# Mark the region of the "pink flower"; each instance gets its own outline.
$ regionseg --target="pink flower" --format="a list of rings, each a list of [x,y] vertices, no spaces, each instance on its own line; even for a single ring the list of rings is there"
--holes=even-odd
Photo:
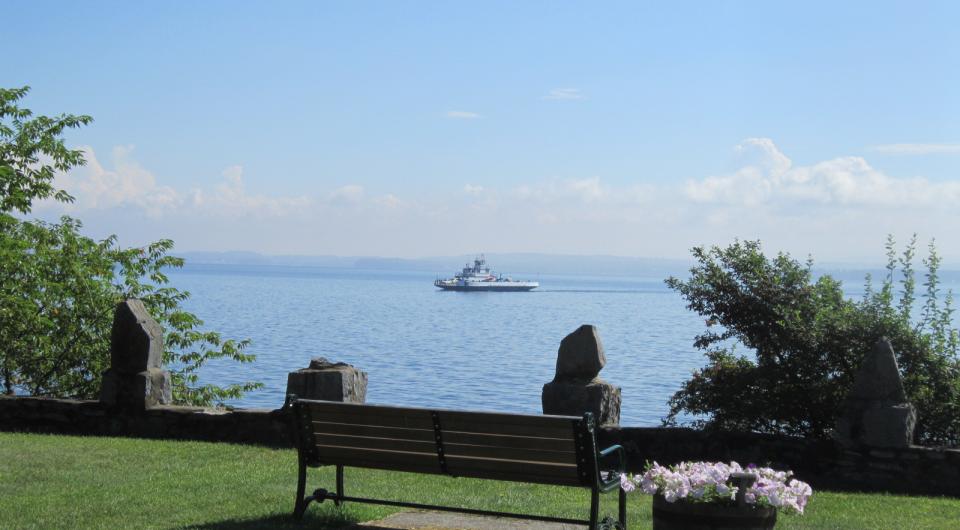
[[[717,462],[685,462],[665,468],[653,461],[642,476],[621,477],[621,487],[628,492],[638,488],[645,493],[661,495],[667,502],[683,501],[701,503],[728,503],[736,498],[738,488],[729,483],[731,473],[744,471],[738,462],[723,463]],[[802,514],[813,491],[808,484],[791,478],[792,472],[777,471],[767,467],[760,467],[752,464],[746,469],[757,476],[757,482],[743,493],[744,501],[749,504],[779,508],[789,512]]]

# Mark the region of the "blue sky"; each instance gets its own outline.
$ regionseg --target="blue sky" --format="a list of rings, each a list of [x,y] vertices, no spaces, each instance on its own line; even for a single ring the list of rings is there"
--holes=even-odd
[[[67,211],[84,220],[93,235],[118,234],[127,245],[170,236],[181,250],[252,250],[270,253],[415,256],[517,251],[679,257],[694,245],[760,237],[768,247],[835,261],[880,261],[884,235],[936,237],[945,256],[960,259],[960,60],[959,3],[797,2],[598,3],[594,2],[192,2],[7,2],[3,38],[14,50],[0,58],[0,86],[33,86],[25,104],[40,113],[90,113],[96,123],[70,135],[70,143],[88,150],[90,165],[59,180],[79,198]],[[65,209],[45,204],[34,213],[50,217]]]

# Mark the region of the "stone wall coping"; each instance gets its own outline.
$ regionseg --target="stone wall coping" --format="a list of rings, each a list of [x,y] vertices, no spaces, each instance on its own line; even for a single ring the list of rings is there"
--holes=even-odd
[[[144,411],[145,415],[171,414],[192,415],[221,416],[252,414],[270,414],[280,412],[284,409],[254,408],[226,408],[163,405],[152,407]]]
[[[12,396],[6,395],[0,395],[0,401],[5,401],[12,402],[16,401],[28,403],[59,403],[65,405],[100,405],[100,400],[85,400],[73,399],[57,398],[41,396],[26,396],[16,395]]]

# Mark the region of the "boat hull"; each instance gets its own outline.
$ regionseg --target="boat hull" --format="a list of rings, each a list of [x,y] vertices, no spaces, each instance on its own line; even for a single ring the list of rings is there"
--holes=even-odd
[[[529,291],[538,287],[538,285],[437,285],[440,289],[450,291],[473,292],[512,292]]]

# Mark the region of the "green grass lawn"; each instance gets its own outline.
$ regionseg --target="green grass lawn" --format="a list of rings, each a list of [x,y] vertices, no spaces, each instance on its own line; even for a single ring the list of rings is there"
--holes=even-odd
[[[397,510],[378,506],[354,504],[337,509],[330,502],[312,505],[303,521],[291,520],[296,482],[296,451],[224,444],[0,433],[0,528],[199,528],[222,529],[282,528],[341,528],[353,522],[380,518]],[[587,490],[384,472],[346,469],[346,494],[420,502],[586,518],[590,502]],[[928,529],[960,528],[960,499],[815,492],[805,516],[781,516],[777,528]],[[633,493],[629,500],[630,528],[650,528],[650,499]],[[324,469],[311,472],[308,488],[332,487],[332,471]],[[602,510],[613,515],[616,510],[616,494],[606,496]]]

